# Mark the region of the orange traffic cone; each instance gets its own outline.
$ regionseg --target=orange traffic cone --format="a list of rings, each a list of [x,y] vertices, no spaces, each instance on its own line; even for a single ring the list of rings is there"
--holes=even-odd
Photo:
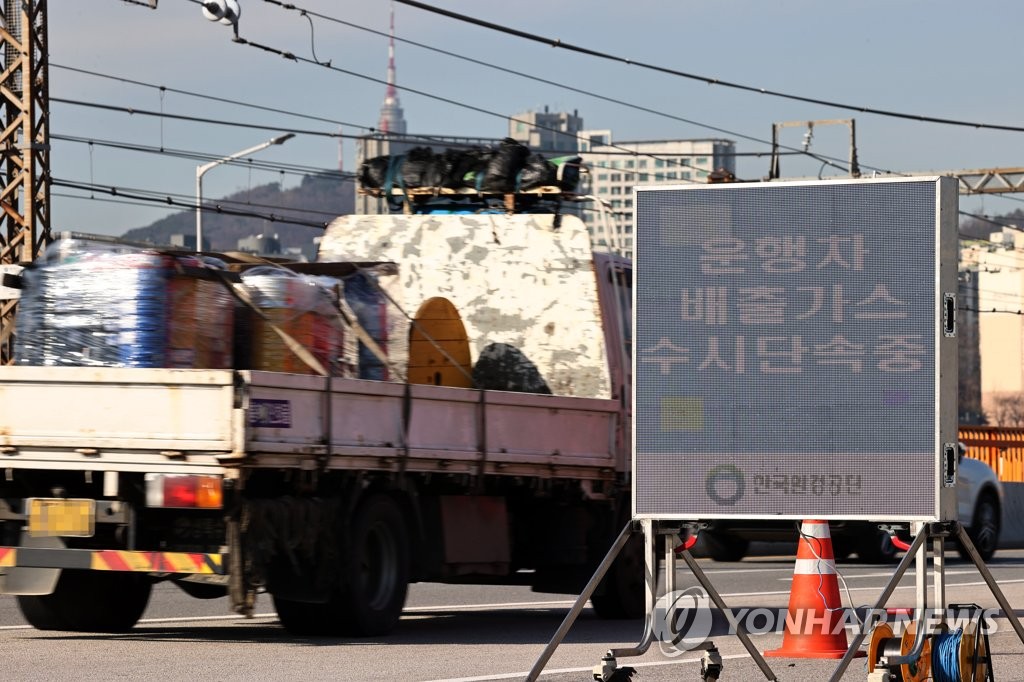
[[[764,652],[767,657],[802,658],[843,658],[848,648],[830,533],[827,521],[804,521],[802,525],[782,644],[781,648]],[[865,652],[858,652],[857,656],[863,656]]]

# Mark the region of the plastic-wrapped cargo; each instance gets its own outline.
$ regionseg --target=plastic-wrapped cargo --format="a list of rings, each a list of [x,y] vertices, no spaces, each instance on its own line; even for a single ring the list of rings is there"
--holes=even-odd
[[[354,372],[354,358],[347,357],[344,330],[338,308],[338,294],[332,280],[299,274],[281,267],[263,266],[247,270],[241,274],[242,283],[261,314],[250,316],[251,329],[249,365],[251,369],[306,374],[318,373],[291,350],[274,328],[279,328],[308,350],[329,373],[335,376],[351,376]]]
[[[393,378],[386,358],[388,353],[391,339],[387,297],[379,282],[378,275],[371,270],[360,270],[343,279],[344,299],[359,323],[386,357],[380,357],[366,344],[360,341],[358,345],[358,378],[365,379],[387,381]]]
[[[53,243],[43,257],[23,272],[23,291],[18,310],[14,354],[17,365],[207,368],[231,368],[233,360],[231,350],[233,307],[232,295],[206,262],[150,251],[80,240],[63,240]]]
[[[235,304],[233,297],[222,279],[211,279],[176,274],[169,277],[167,299],[172,315],[168,331],[168,350],[166,366],[174,368],[231,368],[234,363],[232,342]],[[225,269],[212,259],[178,258],[176,263],[193,267]],[[188,323],[193,320],[201,323]]]

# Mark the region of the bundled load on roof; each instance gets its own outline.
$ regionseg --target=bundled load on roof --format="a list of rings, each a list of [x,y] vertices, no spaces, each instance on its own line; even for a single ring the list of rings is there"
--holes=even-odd
[[[14,360],[17,365],[195,369],[247,369],[394,381],[392,362],[402,360],[404,349],[393,341],[406,335],[405,318],[389,307],[389,290],[397,286],[397,266],[387,263],[257,264],[206,255],[141,248],[115,242],[63,239],[50,245],[43,256],[12,280],[20,292],[14,343]],[[308,265],[315,273],[299,272]]]
[[[359,185],[365,190],[390,194],[396,190],[410,190],[431,189],[436,191],[471,192],[504,194],[542,190],[571,193],[575,192],[580,179],[581,157],[572,155],[548,159],[511,138],[506,138],[495,148],[448,149],[438,154],[429,147],[415,147],[404,154],[379,156],[366,160],[359,169]]]
[[[14,348],[17,365],[52,365],[193,368],[231,368],[234,300],[221,281],[223,264],[200,256],[167,254],[63,239],[51,245],[43,257],[24,271]]]

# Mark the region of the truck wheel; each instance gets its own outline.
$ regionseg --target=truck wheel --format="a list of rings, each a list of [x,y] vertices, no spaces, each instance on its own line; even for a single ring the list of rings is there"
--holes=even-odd
[[[1000,512],[998,502],[994,495],[987,490],[980,497],[976,505],[971,527],[967,529],[967,533],[981,558],[984,562],[988,562],[993,556],[997,548],[1000,529]],[[964,560],[971,561],[970,557],[958,541],[958,552]]]
[[[132,573],[64,569],[52,594],[37,596],[17,596],[18,605],[25,619],[38,630],[57,630],[83,632],[126,632],[134,626],[146,608],[153,584],[146,575]]]
[[[409,535],[404,514],[395,500],[388,495],[375,495],[360,506],[353,519],[349,546],[341,546],[341,583],[326,603],[296,601],[273,595],[273,601],[281,624],[290,634],[302,636],[353,636],[364,637],[388,634],[394,629],[401,615],[407,591],[410,569]]]
[[[634,532],[612,564],[597,590],[591,597],[592,606],[599,617],[606,619],[635,619],[645,616],[644,548],[643,535]]]
[[[336,597],[327,603],[314,603],[294,601],[281,598],[276,595],[272,595],[273,602],[281,624],[289,634],[299,636],[338,636],[342,634],[340,625],[338,621],[338,606]]]
[[[894,561],[897,554],[897,550],[887,532],[876,530],[872,530],[857,544],[857,555],[862,561],[872,563],[890,563]]]
[[[845,538],[837,538],[833,537],[832,539],[833,555],[835,560],[839,561],[847,559],[854,553],[853,543]]]
[[[343,581],[340,589],[338,614],[342,633],[359,637],[384,635],[392,631],[398,623],[406,598],[410,572],[410,542],[405,515],[395,499],[387,495],[375,495],[364,502],[357,511],[352,525],[349,548],[342,548]]]
[[[734,562],[743,560],[749,548],[749,541],[741,538],[705,531],[701,535],[709,556],[715,561],[726,562]]]

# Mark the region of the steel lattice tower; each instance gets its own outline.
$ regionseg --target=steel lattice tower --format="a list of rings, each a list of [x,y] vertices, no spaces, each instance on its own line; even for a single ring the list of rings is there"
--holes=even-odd
[[[27,264],[40,254],[51,241],[50,218],[50,161],[48,91],[47,0],[3,0],[0,22],[0,45],[3,61],[3,71],[0,75],[0,119],[4,123],[0,135],[0,222],[0,271],[6,266]],[[0,301],[0,364],[10,364],[12,360],[12,341],[15,301]]]

